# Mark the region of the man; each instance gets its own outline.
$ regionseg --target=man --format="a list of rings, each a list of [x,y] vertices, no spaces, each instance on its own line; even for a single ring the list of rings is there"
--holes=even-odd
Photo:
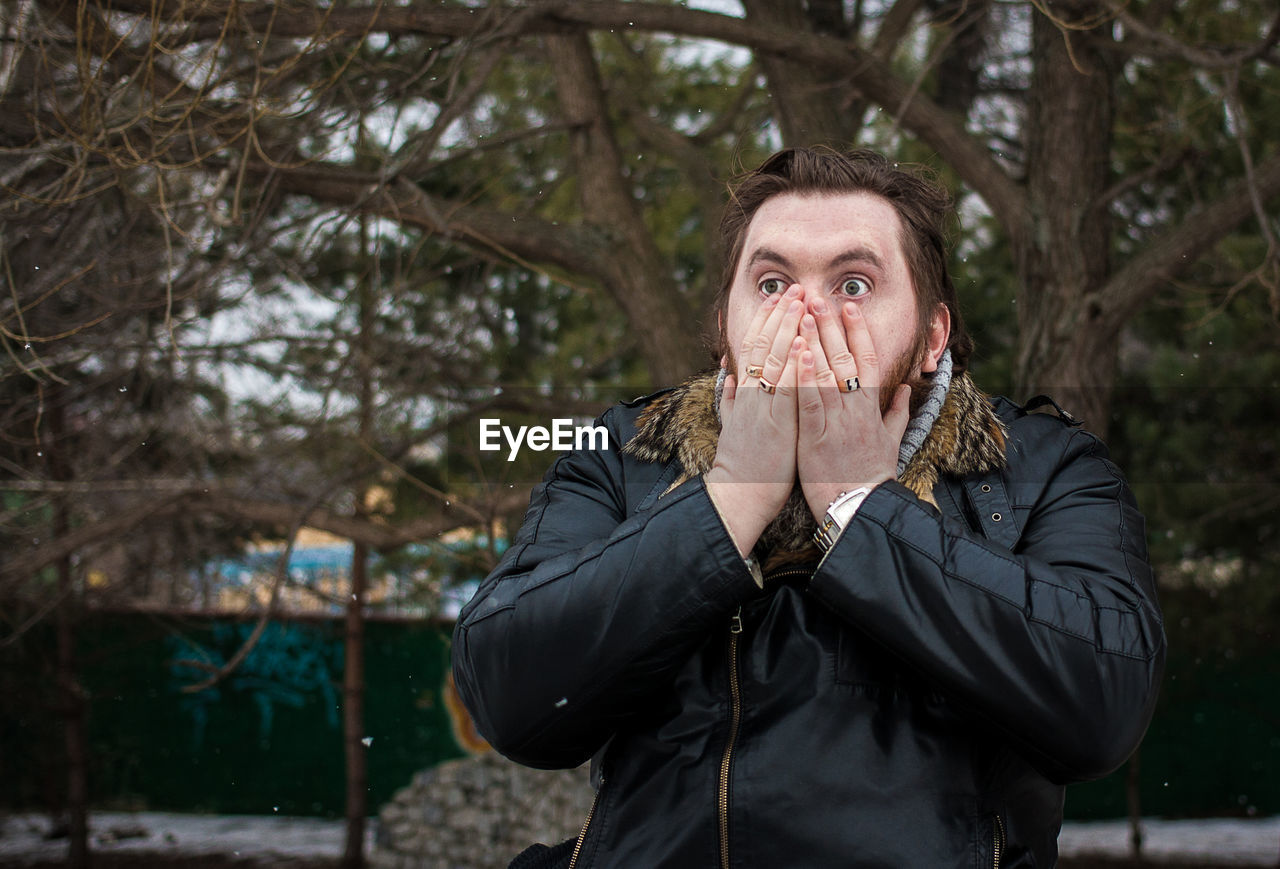
[[[1164,637],[1143,537],[1143,519],[1101,444],[1062,413],[1043,414],[980,395],[965,371],[971,348],[943,260],[945,193],[870,152],[793,149],[776,154],[736,186],[721,229],[729,261],[718,304],[723,371],[609,410],[610,450],[562,455],[535,491],[523,527],[501,563],[460,615],[454,645],[455,678],[480,730],[504,755],[536,767],[570,767],[594,756],[600,773],[595,805],[578,838],[561,847],[573,867],[1045,867],[1054,865],[1065,783],[1101,776],[1124,762],[1148,724],[1163,666]]]

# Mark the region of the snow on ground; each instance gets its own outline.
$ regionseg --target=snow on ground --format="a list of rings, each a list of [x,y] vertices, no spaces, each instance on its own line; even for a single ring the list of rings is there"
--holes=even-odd
[[[1143,855],[1148,860],[1173,864],[1194,861],[1243,866],[1280,866],[1280,817],[1255,819],[1142,820]],[[1129,853],[1129,827],[1126,821],[1067,822],[1058,838],[1061,856],[1084,857],[1124,856]]]
[[[344,822],[312,818],[272,816],[221,816],[150,812],[129,813],[99,812],[90,816],[91,847],[93,851],[119,853],[226,854],[247,857],[317,857],[342,855],[344,846]],[[18,814],[0,820],[0,858],[58,858],[66,853],[66,839],[47,841],[43,838],[51,823],[46,815]],[[372,849],[374,823],[371,819],[366,837],[366,854]]]
[[[90,816],[94,851],[121,853],[228,854],[245,857],[317,857],[341,855],[343,848],[343,822],[311,818],[242,816],[208,816],[152,812],[130,813],[101,812]],[[1178,821],[1144,820],[1144,856],[1156,863],[1211,861],[1224,865],[1276,867],[1280,862],[1280,817],[1256,819],[1217,819]],[[65,852],[66,840],[45,841],[50,820],[44,815],[21,814],[0,818],[0,859],[60,858]],[[1124,857],[1129,851],[1129,829],[1125,821],[1066,823],[1058,841],[1062,856]],[[371,822],[366,845],[372,850],[374,822]]]

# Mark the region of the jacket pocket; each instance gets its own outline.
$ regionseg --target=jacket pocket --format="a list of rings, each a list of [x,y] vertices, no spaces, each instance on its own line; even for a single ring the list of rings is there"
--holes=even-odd
[[[870,640],[844,627],[838,627],[835,632],[835,681],[837,685],[876,689],[891,688],[894,680],[884,660],[885,652],[877,649]]]
[[[928,695],[932,692],[924,681],[907,670],[886,650],[868,638],[848,629],[839,629],[836,636],[836,653],[835,684],[853,687],[869,694],[897,694]]]

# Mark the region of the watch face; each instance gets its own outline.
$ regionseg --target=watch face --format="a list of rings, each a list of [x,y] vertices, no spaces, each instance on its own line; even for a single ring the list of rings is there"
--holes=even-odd
[[[819,531],[815,536],[824,552],[833,545],[840,532],[851,520],[862,502],[870,492],[870,488],[862,487],[849,492],[840,494],[827,510],[824,523]]]
[[[841,498],[829,509],[828,514],[842,527],[851,519],[868,493],[867,488],[861,488],[853,491]]]
[[[849,499],[835,506],[831,509],[830,514],[838,526],[842,528],[846,525],[853,516],[860,502],[860,499]]]

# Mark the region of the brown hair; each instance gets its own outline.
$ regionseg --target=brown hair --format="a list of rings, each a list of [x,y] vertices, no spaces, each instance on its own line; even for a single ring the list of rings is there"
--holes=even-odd
[[[896,209],[903,227],[900,243],[916,289],[920,335],[930,328],[938,304],[945,305],[951,314],[949,343],[956,375],[965,370],[974,346],[960,315],[956,291],[946,267],[944,227],[952,211],[951,197],[942,186],[918,170],[909,170],[870,150],[837,151],[826,147],[784,149],[730,185],[730,199],[720,223],[719,249],[726,252],[725,268],[714,304],[724,324],[729,297],[750,222],[763,203],[774,196],[788,193],[813,194],[871,193],[885,199]],[[726,351],[722,325],[717,343],[717,358]]]

